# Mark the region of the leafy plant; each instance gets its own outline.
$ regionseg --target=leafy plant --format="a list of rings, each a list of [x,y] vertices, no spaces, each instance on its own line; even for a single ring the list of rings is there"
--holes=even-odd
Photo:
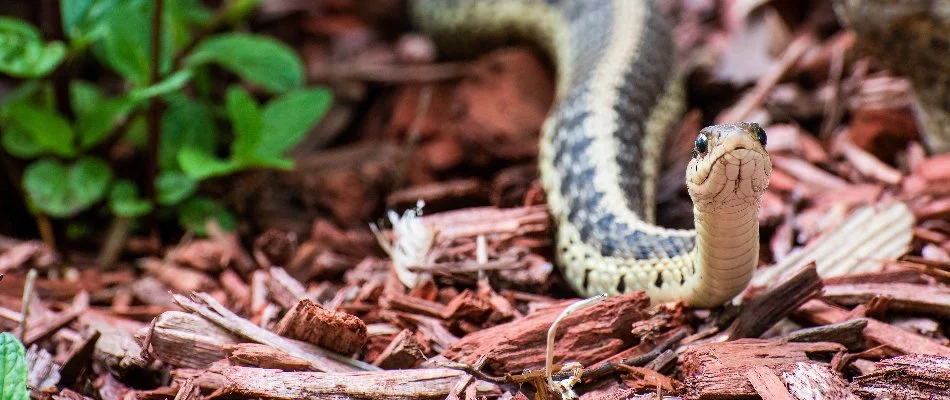
[[[30,397],[27,387],[27,364],[24,346],[19,341],[15,336],[7,332],[0,333],[0,399],[9,400],[28,400]]]
[[[259,0],[230,0],[217,10],[207,9],[199,0],[60,0],[64,42],[44,40],[39,30],[29,22],[0,16],[0,72],[23,81],[0,105],[0,145],[9,155],[30,161],[23,172],[22,185],[27,202],[37,215],[68,219],[93,208],[110,211],[116,218],[133,219],[153,213],[176,216],[183,227],[201,232],[207,219],[215,219],[223,226],[233,225],[233,217],[216,200],[198,195],[202,180],[257,168],[290,169],[294,163],[284,155],[323,117],[333,99],[326,88],[306,87],[302,59],[287,44],[263,35],[228,32],[223,28],[247,16]],[[105,148],[123,142],[143,155],[157,152],[149,182],[141,182],[103,156]],[[58,69],[73,68],[79,63],[92,63],[99,71],[110,70],[122,85],[106,85],[77,79],[66,83],[65,90],[55,90],[63,83],[49,77]],[[225,70],[233,83],[223,91],[213,91],[211,72]],[[161,130],[153,130],[148,118],[160,118]],[[160,18],[159,32],[151,31],[155,17]],[[262,95],[256,97],[247,88],[257,88]],[[68,99],[56,99],[56,94],[68,93]],[[157,141],[157,150],[147,147]],[[105,88],[123,87],[119,92]]]

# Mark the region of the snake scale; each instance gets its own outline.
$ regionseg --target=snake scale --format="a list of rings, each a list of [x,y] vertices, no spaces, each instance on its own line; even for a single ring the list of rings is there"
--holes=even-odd
[[[442,51],[462,55],[518,40],[530,42],[546,53],[555,67],[557,84],[555,102],[543,126],[539,156],[541,180],[557,227],[556,257],[567,282],[581,295],[616,294],[644,290],[654,302],[681,301],[694,307],[716,307],[745,289],[759,259],[758,203],[769,182],[772,162],[764,148],[766,134],[756,124],[744,123],[706,127],[698,134],[685,181],[694,204],[695,230],[668,229],[654,224],[655,185],[664,136],[683,111],[684,89],[674,66],[674,46],[669,25],[648,0],[409,0],[414,23],[436,41]]]

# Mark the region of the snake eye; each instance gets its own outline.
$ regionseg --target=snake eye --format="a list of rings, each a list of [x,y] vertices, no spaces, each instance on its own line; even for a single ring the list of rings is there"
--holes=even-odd
[[[766,133],[761,127],[757,125],[756,128],[756,132],[758,141],[764,146],[767,144],[767,137]]]
[[[706,153],[708,149],[708,139],[704,133],[700,133],[697,137],[695,143],[694,152],[694,156],[700,154]]]

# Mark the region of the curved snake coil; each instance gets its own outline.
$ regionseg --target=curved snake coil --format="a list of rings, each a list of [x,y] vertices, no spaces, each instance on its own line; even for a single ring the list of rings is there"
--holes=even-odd
[[[615,294],[644,289],[654,302],[681,301],[696,307],[716,307],[743,290],[751,278],[759,255],[758,204],[771,176],[771,161],[764,148],[765,134],[756,124],[737,124],[708,127],[700,132],[687,173],[687,186],[694,203],[695,230],[671,230],[653,224],[655,184],[664,136],[683,111],[683,89],[674,69],[674,46],[668,24],[648,0],[412,0],[411,9],[415,24],[435,39],[442,51],[463,55],[515,40],[525,40],[545,50],[556,68],[557,88],[554,106],[543,126],[539,158],[541,177],[551,211],[557,222],[557,259],[568,282],[581,295]]]

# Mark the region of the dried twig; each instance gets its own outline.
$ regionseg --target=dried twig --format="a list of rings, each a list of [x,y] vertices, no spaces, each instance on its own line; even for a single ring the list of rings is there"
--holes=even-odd
[[[21,309],[21,318],[18,337],[21,341],[25,341],[29,318],[30,308],[32,302],[33,294],[37,273],[35,269],[30,269],[27,275],[23,291]]]
[[[336,372],[346,372],[358,369],[370,371],[379,369],[369,364],[322,349],[313,345],[288,339],[261,328],[246,320],[234,314],[209,295],[202,293],[195,293],[192,300],[180,295],[174,295],[175,302],[184,309],[198,314],[219,326],[233,333],[252,340],[275,347],[293,356],[308,360],[314,368],[321,371]]]

